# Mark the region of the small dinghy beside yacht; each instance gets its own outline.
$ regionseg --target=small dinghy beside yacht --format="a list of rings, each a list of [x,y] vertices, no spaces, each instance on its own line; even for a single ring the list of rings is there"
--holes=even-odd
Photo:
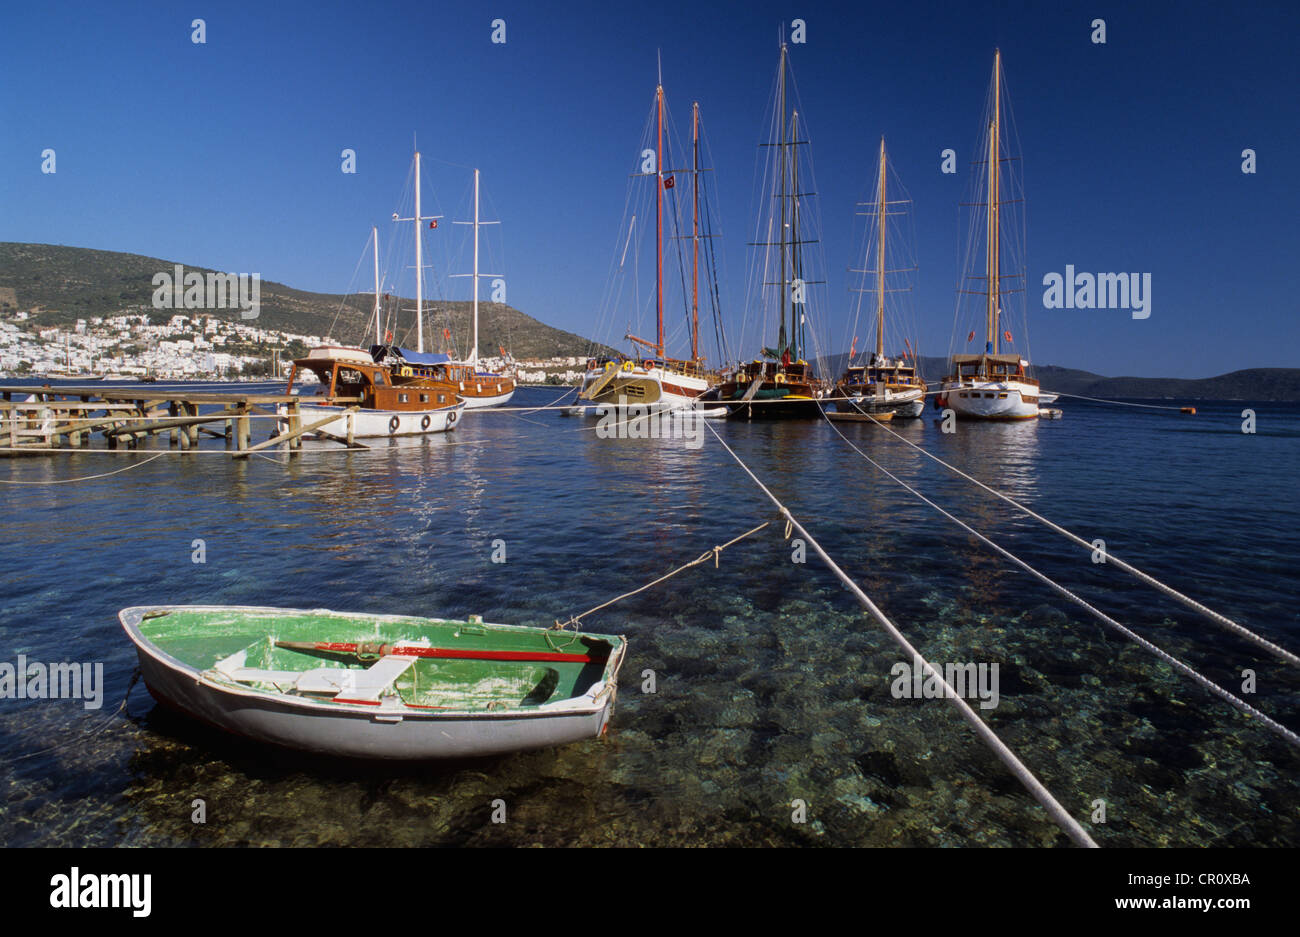
[[[156,700],[218,728],[259,741],[324,754],[357,758],[414,760],[487,756],[566,744],[603,735],[612,713],[626,642],[622,637],[469,621],[273,608],[206,606],[141,606],[121,610],[119,620],[137,649],[143,679]]]

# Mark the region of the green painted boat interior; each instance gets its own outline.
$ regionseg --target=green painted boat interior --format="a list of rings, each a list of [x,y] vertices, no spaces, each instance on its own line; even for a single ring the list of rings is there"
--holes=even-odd
[[[583,695],[605,676],[609,656],[624,644],[621,637],[471,622],[320,612],[267,611],[228,609],[162,609],[148,614],[138,627],[146,640],[156,648],[209,677],[236,686],[277,695],[294,692],[282,683],[235,681],[213,669],[218,662],[244,651],[243,667],[268,671],[308,671],[320,668],[363,670],[375,662],[354,655],[278,647],[277,643],[389,644],[426,640],[433,647],[459,651],[516,652],[589,657],[588,661],[517,661],[419,658],[391,686],[405,705],[449,710],[526,709]]]

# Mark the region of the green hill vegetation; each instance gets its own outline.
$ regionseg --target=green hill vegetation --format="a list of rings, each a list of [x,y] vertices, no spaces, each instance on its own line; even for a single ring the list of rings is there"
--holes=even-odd
[[[55,245],[0,242],[0,313],[8,306],[32,312],[32,320],[39,325],[66,325],[78,319],[136,312],[170,316],[170,312],[152,310],[154,274],[173,271],[176,262],[134,254]],[[255,323],[258,327],[309,335],[330,335],[339,341],[362,341],[373,307],[372,294],[337,295],[303,291],[263,278],[260,283],[260,314]],[[480,352],[490,356],[503,346],[517,358],[548,358],[558,356],[580,356],[608,350],[578,335],[548,326],[506,304],[480,302]],[[471,302],[426,301],[426,318],[436,336],[448,327],[456,341],[464,343],[470,333]],[[237,318],[238,309],[204,311],[219,318]],[[413,309],[414,299],[393,299],[393,308]],[[222,272],[186,263],[185,272]],[[415,340],[398,329],[396,340]],[[403,322],[413,317],[405,312]]]

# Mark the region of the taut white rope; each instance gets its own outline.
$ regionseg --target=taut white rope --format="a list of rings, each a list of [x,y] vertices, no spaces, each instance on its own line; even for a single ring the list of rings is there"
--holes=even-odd
[[[1272,642],[1115,556],[1107,550],[1105,557],[1107,565],[1112,564],[1226,629],[1270,652],[1282,660],[1300,667],[1300,656]],[[943,460],[895,431],[886,423],[876,421],[884,430],[932,460],[1009,504],[1058,533],[1090,551],[1095,549],[1094,545],[1001,492]]]
[[[1152,643],[1105,614],[1071,591],[1057,583],[941,507],[868,456],[848,439],[832,424],[833,428],[850,447],[890,479],[991,548],[1065,597],[1086,610],[1104,624],[1130,639],[1206,689],[1228,702],[1239,710],[1259,720],[1268,728],[1293,746],[1300,748],[1300,736]]]
[[[1027,789],[1058,825],[1078,845],[1095,848],[1097,844],[1088,833],[1065,809],[1016,755],[978,715],[935,668],[914,648],[903,634],[852,579],[842,570],[803,526],[757,477],[713,428],[705,423],[716,439],[777,508],[790,526],[798,531],[831,570],[887,632],[910,659],[920,660],[928,677],[934,679],[943,687],[945,697],[950,700],[979,736]]]

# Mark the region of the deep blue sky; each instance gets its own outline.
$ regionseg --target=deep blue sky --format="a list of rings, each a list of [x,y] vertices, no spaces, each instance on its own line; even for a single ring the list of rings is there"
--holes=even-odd
[[[1206,376],[1246,366],[1300,366],[1296,273],[1300,266],[1300,8],[1294,4],[938,3],[563,4],[517,3],[88,5],[8,4],[0,15],[0,240],[47,242],[134,252],[262,276],[314,291],[365,289],[370,274],[352,277],[371,223],[387,238],[409,168],[413,132],[428,160],[424,177],[448,219],[464,210],[469,166],[479,166],[497,218],[493,264],[506,267],[510,303],[550,324],[592,335],[662,48],[665,87],[683,131],[691,100],[703,103],[716,172],[727,273],[724,296],[739,321],[753,216],[754,171],[782,21],[805,18],[809,41],[790,50],[815,160],[827,283],[823,341],[838,347],[846,331],[855,201],[866,197],[881,133],[913,201],[918,262],[914,300],[923,352],[943,354],[951,336],[963,198],[994,46],[1001,46],[1025,163],[1030,330],[1034,360],[1113,374]],[[1118,310],[1043,310],[1041,277],[1068,264],[1085,271],[1141,271],[1153,274],[1153,315],[1141,322]],[[939,152],[957,149],[960,175],[941,175]],[[207,19],[207,45],[190,43],[190,19]],[[40,174],[40,151],[57,149],[58,174]],[[358,174],[338,171],[343,147],[358,151]],[[507,20],[507,44],[489,43],[490,20]],[[1093,17],[1107,20],[1107,45],[1088,40]],[[1239,153],[1257,150],[1259,173],[1244,176]],[[465,296],[465,281],[452,281],[443,294]]]

